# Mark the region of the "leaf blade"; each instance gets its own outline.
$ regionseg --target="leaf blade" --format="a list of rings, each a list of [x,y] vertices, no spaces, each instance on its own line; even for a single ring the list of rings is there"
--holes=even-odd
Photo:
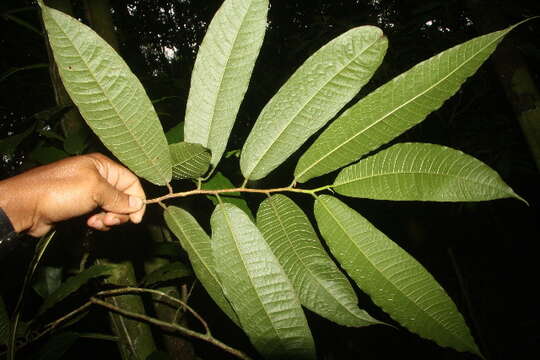
[[[254,346],[266,358],[277,358],[315,359],[315,349],[313,339],[299,301],[289,280],[259,231],[247,215],[243,211],[231,204],[219,204],[211,216],[212,236],[212,246],[218,274],[224,286],[225,294],[238,315],[242,328],[246,332]]]
[[[451,347],[460,351],[467,351],[481,355],[462,316],[451,299],[424,267],[359,214],[334,197],[326,195],[317,197],[315,205],[315,215],[322,234],[332,252],[348,273],[364,292],[369,294],[373,301],[403,326],[425,338],[433,340],[441,346]]]
[[[330,125],[301,157],[295,169],[295,181],[304,182],[310,179],[333,171],[356,160],[394,138],[425,119],[428,114],[437,109],[458,90],[462,83],[476,71],[495,49],[498,44],[517,24],[502,30],[478,37],[444,51],[427,60],[422,62],[380,87],[347,110]]]
[[[257,213],[257,225],[271,249],[278,259],[292,283],[303,305],[322,316],[341,325],[359,327],[380,323],[365,311],[358,308],[358,300],[354,291],[346,277],[342,274],[323,248],[309,220],[300,207],[287,197],[281,194],[265,199],[261,204]]]
[[[138,175],[157,185],[165,185],[172,179],[171,162],[165,135],[153,106],[140,82],[117,53],[91,29],[66,14],[46,6],[40,2],[44,23],[63,84],[85,120],[106,146],[117,158]]]
[[[216,167],[222,156],[242,100],[249,84],[250,77],[264,37],[266,26],[266,17],[268,9],[268,0],[226,0],[216,14],[210,24],[199,50],[192,74],[191,87],[187,102],[184,133],[186,142],[198,143],[209,149],[212,154],[211,164]]]
[[[460,151],[439,145],[420,143],[401,143],[393,146],[344,169],[337,176],[332,187],[337,193],[345,196],[360,197],[383,200],[408,201],[481,201],[512,197],[522,200],[500,177],[495,171],[480,161]]]
[[[207,234],[200,226],[195,218],[188,212],[183,209],[169,205],[164,212],[164,216],[166,224],[179,240],[181,245],[187,253],[193,268],[195,274],[210,296],[232,321],[238,325],[239,321],[237,316],[230,304],[223,294],[223,288],[216,272],[211,246],[211,241]]]
[[[256,180],[264,177],[283,162],[311,136],[337,114],[340,109],[348,103],[369,80],[382,61],[387,48],[387,41],[380,29],[373,26],[363,26],[352,29],[329,42],[309,58],[291,77],[268,103],[262,111],[244,145],[240,164],[244,177],[251,180]]]
[[[183,142],[169,145],[169,149],[171,154],[173,179],[195,179],[205,174],[209,167],[211,156],[209,150],[198,144]]]

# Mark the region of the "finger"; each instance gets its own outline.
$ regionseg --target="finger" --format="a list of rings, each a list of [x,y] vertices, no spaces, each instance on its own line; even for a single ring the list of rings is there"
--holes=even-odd
[[[97,204],[97,205],[108,212],[123,214],[129,214],[139,212],[144,206],[143,200],[139,197],[132,195],[126,193],[117,189],[106,181],[102,181],[95,191],[94,198]]]
[[[90,227],[100,231],[107,231],[111,228],[105,225],[103,220],[105,216],[105,213],[100,213],[92,216],[87,220],[87,225]]]
[[[119,225],[125,223],[130,220],[130,219],[129,215],[112,213],[108,213],[107,212],[103,218],[103,223],[107,226],[112,226]]]
[[[102,177],[106,179],[107,182],[117,189],[124,193],[140,199],[145,200],[146,196],[138,177],[125,167],[100,154],[93,154],[98,160],[98,170]],[[141,208],[130,214],[130,218],[133,223],[141,223],[146,207],[144,203]],[[114,210],[109,210],[114,212]]]

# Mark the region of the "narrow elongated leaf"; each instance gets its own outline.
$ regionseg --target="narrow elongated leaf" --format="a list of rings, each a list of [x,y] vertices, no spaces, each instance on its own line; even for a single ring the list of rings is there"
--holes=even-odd
[[[241,169],[245,178],[256,180],[264,177],[283,162],[309,138],[332,118],[348,103],[369,80],[382,61],[387,48],[387,40],[379,28],[372,26],[363,26],[348,31],[325,45],[308,59],[291,77],[263,109],[243,148],[241,158]]]
[[[212,156],[211,162],[214,167],[218,164],[224,151],[241,103],[247,90],[254,65],[263,41],[266,27],[266,17],[268,9],[268,0],[226,0],[216,14],[210,24],[199,50],[193,69],[190,91],[187,104],[184,130],[186,142],[198,143],[211,150]]]
[[[158,283],[168,281],[185,277],[192,275],[192,273],[188,266],[180,262],[173,262],[162,266],[145,276],[141,282],[145,286],[151,286]]]
[[[138,175],[158,185],[164,185],[170,181],[172,176],[170,155],[164,133],[156,113],[142,85],[119,55],[101,38],[91,29],[70,16],[46,6],[40,2],[44,23],[63,84],[85,120],[111,152],[128,167]]]
[[[320,230],[330,249],[336,258],[360,288],[371,296],[372,300],[393,318],[411,331],[436,342],[440,345],[450,347],[460,351],[468,351],[481,355],[462,316],[449,296],[424,267],[359,214],[334,197],[322,195],[315,202],[315,215]]]
[[[235,188],[234,184],[221,172],[216,172],[209,181],[202,184],[202,189],[206,190],[210,190],[229,189]],[[254,220],[254,217],[246,201],[242,196],[240,192],[231,192],[229,193],[224,193],[220,195],[220,201],[226,203],[230,203],[240,208],[245,212]],[[214,204],[214,205],[218,205],[220,202],[215,196],[207,196]]]
[[[265,357],[271,359],[315,359],[315,346],[302,308],[291,283],[257,227],[243,211],[231,204],[219,204],[211,216],[212,236],[212,246],[217,272],[222,282],[225,294],[238,315],[241,325],[255,347]]]
[[[175,144],[169,145],[172,161],[173,178],[178,179],[195,179],[203,175],[209,168],[211,156],[209,151],[200,144],[194,144],[183,142]]]
[[[341,171],[334,182],[333,189],[340,194],[348,196],[386,200],[427,201],[482,201],[510,197],[514,197],[522,200],[500,177],[493,169],[473,157],[453,149],[439,145],[420,143],[404,143],[395,145]]]
[[[113,266],[101,265],[93,265],[93,266],[76,275],[69,278],[55,291],[48,297],[45,300],[38,313],[43,313],[76,291],[84,285],[90,280],[99,277],[110,275],[114,270]]]
[[[11,329],[11,325],[9,316],[7,312],[3,298],[0,296],[0,345],[7,345],[8,343],[9,338]]]
[[[314,177],[328,173],[358,159],[363,155],[383,145],[425,119],[428,114],[437,109],[449,98],[455,94],[464,81],[474,73],[491,54],[499,43],[516,25],[506,29],[475,38],[445,51],[415,66],[374,91],[346,111],[327,128],[300,159],[295,170],[295,181],[304,182]]]
[[[365,311],[358,308],[358,300],[354,291],[348,280],[340,271],[323,248],[309,220],[303,211],[290,199],[283,195],[275,195],[262,202],[257,213],[257,224],[268,244],[284,269],[299,296],[301,303],[309,309],[330,320],[345,326],[365,326],[380,323]]]
[[[239,321],[237,316],[229,302],[224,296],[221,282],[218,277],[215,268],[210,239],[194,217],[188,212],[178,207],[168,206],[164,213],[164,217],[167,225],[179,240],[181,245],[187,253],[193,268],[195,274],[210,296],[216,303],[227,315],[232,320],[239,326]]]

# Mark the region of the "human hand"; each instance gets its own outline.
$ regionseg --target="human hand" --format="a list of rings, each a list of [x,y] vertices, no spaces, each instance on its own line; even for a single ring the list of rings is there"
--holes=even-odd
[[[35,168],[19,175],[0,182],[0,206],[8,216],[17,232],[25,231],[35,237],[46,234],[52,227],[54,223],[89,213],[97,208],[102,211],[91,216],[86,220],[89,227],[104,231],[109,230],[111,226],[128,222],[140,223],[145,211],[145,194],[137,177],[126,168],[101,154],[96,153],[67,158],[53,163]]]

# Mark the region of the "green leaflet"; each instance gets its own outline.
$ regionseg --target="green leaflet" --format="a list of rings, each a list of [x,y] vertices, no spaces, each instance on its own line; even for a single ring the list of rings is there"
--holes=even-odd
[[[76,291],[91,279],[104,276],[111,275],[114,270],[113,266],[101,265],[93,265],[93,266],[76,275],[69,278],[57,289],[49,296],[45,300],[39,310],[40,315],[46,311]]]
[[[192,143],[198,143],[211,150],[212,156],[211,164],[216,167],[220,160],[224,151],[241,103],[247,90],[254,65],[263,41],[266,27],[266,17],[268,9],[268,0],[226,0],[216,14],[210,24],[199,50],[193,69],[190,92],[187,103],[184,132],[186,141]]]
[[[0,345],[5,345],[7,346],[10,334],[11,329],[11,325],[9,316],[7,312],[3,298],[0,296]]]
[[[458,90],[462,83],[476,71],[495,49],[498,44],[517,24],[502,30],[478,37],[447,50],[415,66],[374,91],[347,110],[327,128],[302,156],[295,169],[295,181],[304,182],[314,177],[328,173],[358,159],[363,155],[383,145],[425,119],[428,114],[437,109]]]
[[[409,330],[435,342],[440,345],[450,347],[460,351],[467,351],[481,355],[462,316],[449,296],[424,267],[359,214],[334,197],[322,195],[315,201],[315,215],[320,230],[332,253],[351,277],[361,289],[371,296],[372,300],[393,318]]]
[[[232,320],[239,326],[239,320],[229,302],[224,296],[222,286],[216,272],[212,251],[210,238],[200,226],[197,221],[189,212],[177,207],[168,206],[163,214],[167,225],[179,240],[181,245],[187,253],[197,278],[202,284],[210,296],[216,303],[227,315]]]
[[[391,147],[344,169],[339,173],[332,188],[340,194],[348,196],[383,200],[430,201],[480,201],[511,197],[522,200],[500,177],[493,169],[473,157],[453,149],[439,145],[420,143],[402,143]]]
[[[315,359],[315,348],[313,339],[300,303],[292,286],[284,271],[260,232],[252,221],[243,211],[231,204],[219,204],[211,216],[212,236],[212,247],[217,272],[222,282],[226,297],[236,311],[243,329],[255,347],[266,359]]]
[[[325,45],[308,59],[291,77],[269,102],[262,111],[242,150],[240,163],[243,176],[248,179],[256,180],[264,177],[283,162],[309,138],[332,118],[348,103],[369,80],[381,63],[388,47],[387,40],[379,28],[372,26],[363,26],[348,31]]]
[[[205,174],[209,167],[211,155],[209,151],[201,145],[184,142],[170,145],[169,146],[172,162],[173,179],[195,179]]]
[[[153,271],[145,276],[141,282],[145,286],[151,286],[161,282],[164,282],[176,279],[187,277],[192,275],[192,273],[188,266],[180,262],[172,262],[164,265]]]
[[[127,65],[115,51],[91,29],[70,16],[45,6],[40,2],[44,22],[52,49],[64,86],[86,122],[115,156],[139,176],[144,178],[157,185],[166,185],[171,179],[171,161],[166,139],[156,113],[143,87]]]
[[[340,271],[323,248],[313,228],[304,212],[290,199],[283,195],[275,195],[262,202],[257,213],[257,224],[269,246],[281,264],[299,296],[301,303],[309,309],[330,320],[342,325],[359,327],[380,323],[365,311],[358,308],[358,300],[354,291],[348,280]]]

